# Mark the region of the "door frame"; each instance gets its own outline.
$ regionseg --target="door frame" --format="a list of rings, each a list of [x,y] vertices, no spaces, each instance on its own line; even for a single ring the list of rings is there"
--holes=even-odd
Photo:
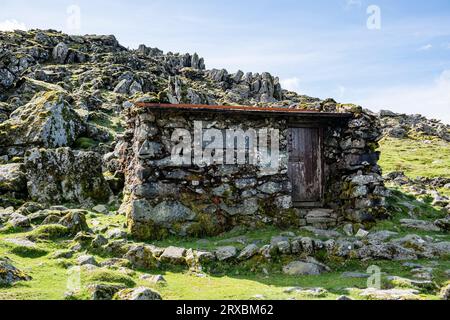
[[[325,201],[324,197],[325,191],[324,193],[326,183],[325,178],[325,174],[324,169],[325,171],[324,154],[324,133],[325,127],[323,123],[319,122],[305,121],[306,122],[296,121],[294,122],[288,122],[288,129],[295,128],[315,128],[319,129],[319,140],[320,166],[321,174],[320,197],[321,201],[311,202],[306,202],[294,201],[293,204],[294,208],[306,208],[323,207]],[[288,163],[290,158],[290,153],[288,148]],[[288,147],[290,142],[288,140]]]

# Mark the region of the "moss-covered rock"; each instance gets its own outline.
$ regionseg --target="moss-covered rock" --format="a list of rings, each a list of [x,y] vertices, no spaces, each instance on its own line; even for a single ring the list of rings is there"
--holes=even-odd
[[[19,281],[26,281],[31,280],[31,277],[30,277],[23,272],[16,268],[12,263],[12,261],[7,258],[0,258],[0,287],[9,286]]]
[[[26,148],[34,146],[47,147],[53,148],[73,145],[79,135],[85,130],[85,126],[82,120],[72,108],[70,104],[71,98],[67,93],[60,91],[49,91],[39,93],[27,104],[17,109],[11,114],[10,119],[0,124],[0,145],[5,148],[12,147],[21,147]]]
[[[66,202],[71,202],[80,203],[87,206],[91,206],[97,202],[103,202],[107,201],[112,193],[102,174],[102,164],[100,155],[93,152],[75,152],[68,148],[61,148],[56,150],[34,149],[26,153],[25,163],[28,179],[28,190],[30,195],[35,201],[56,204]]]

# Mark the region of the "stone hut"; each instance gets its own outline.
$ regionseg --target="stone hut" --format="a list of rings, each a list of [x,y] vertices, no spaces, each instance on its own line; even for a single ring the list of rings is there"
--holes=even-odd
[[[341,105],[332,112],[317,112],[286,108],[266,108],[260,107],[158,104],[139,103],[128,110],[127,121],[128,128],[117,148],[125,174],[124,209],[127,215],[129,228],[133,236],[140,239],[159,239],[169,235],[196,237],[219,234],[237,226],[258,227],[273,225],[281,227],[299,227],[309,225],[321,228],[334,227],[344,221],[366,223],[384,215],[385,190],[378,164],[379,154],[376,150],[381,135],[375,115],[358,107]]]

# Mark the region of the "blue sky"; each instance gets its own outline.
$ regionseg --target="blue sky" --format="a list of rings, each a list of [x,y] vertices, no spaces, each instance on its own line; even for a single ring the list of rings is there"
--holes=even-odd
[[[284,87],[305,94],[322,98],[332,97],[341,102],[354,102],[375,110],[387,108],[398,112],[423,114],[450,122],[450,0],[413,1],[399,0],[320,0],[312,1],[290,0],[223,0],[101,1],[19,1],[4,1],[0,6],[0,29],[23,28],[51,28],[74,34],[114,34],[123,45],[135,48],[141,43],[167,51],[180,52],[197,52],[204,57],[208,68],[225,68],[232,72],[238,70],[258,72],[268,71],[280,77]],[[378,6],[381,20],[379,29],[369,29],[366,21],[372,17],[373,11],[366,13],[370,5]],[[80,8],[80,25],[67,24],[68,19],[74,16],[66,11],[73,4]]]

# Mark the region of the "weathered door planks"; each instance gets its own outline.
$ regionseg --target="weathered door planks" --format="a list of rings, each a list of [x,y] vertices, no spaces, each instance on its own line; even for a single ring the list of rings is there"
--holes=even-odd
[[[323,188],[322,161],[322,148],[321,143],[322,141],[321,128],[314,128],[294,127],[289,129],[289,161],[288,172],[293,188],[293,202],[298,206],[308,206],[318,204],[322,201]]]

